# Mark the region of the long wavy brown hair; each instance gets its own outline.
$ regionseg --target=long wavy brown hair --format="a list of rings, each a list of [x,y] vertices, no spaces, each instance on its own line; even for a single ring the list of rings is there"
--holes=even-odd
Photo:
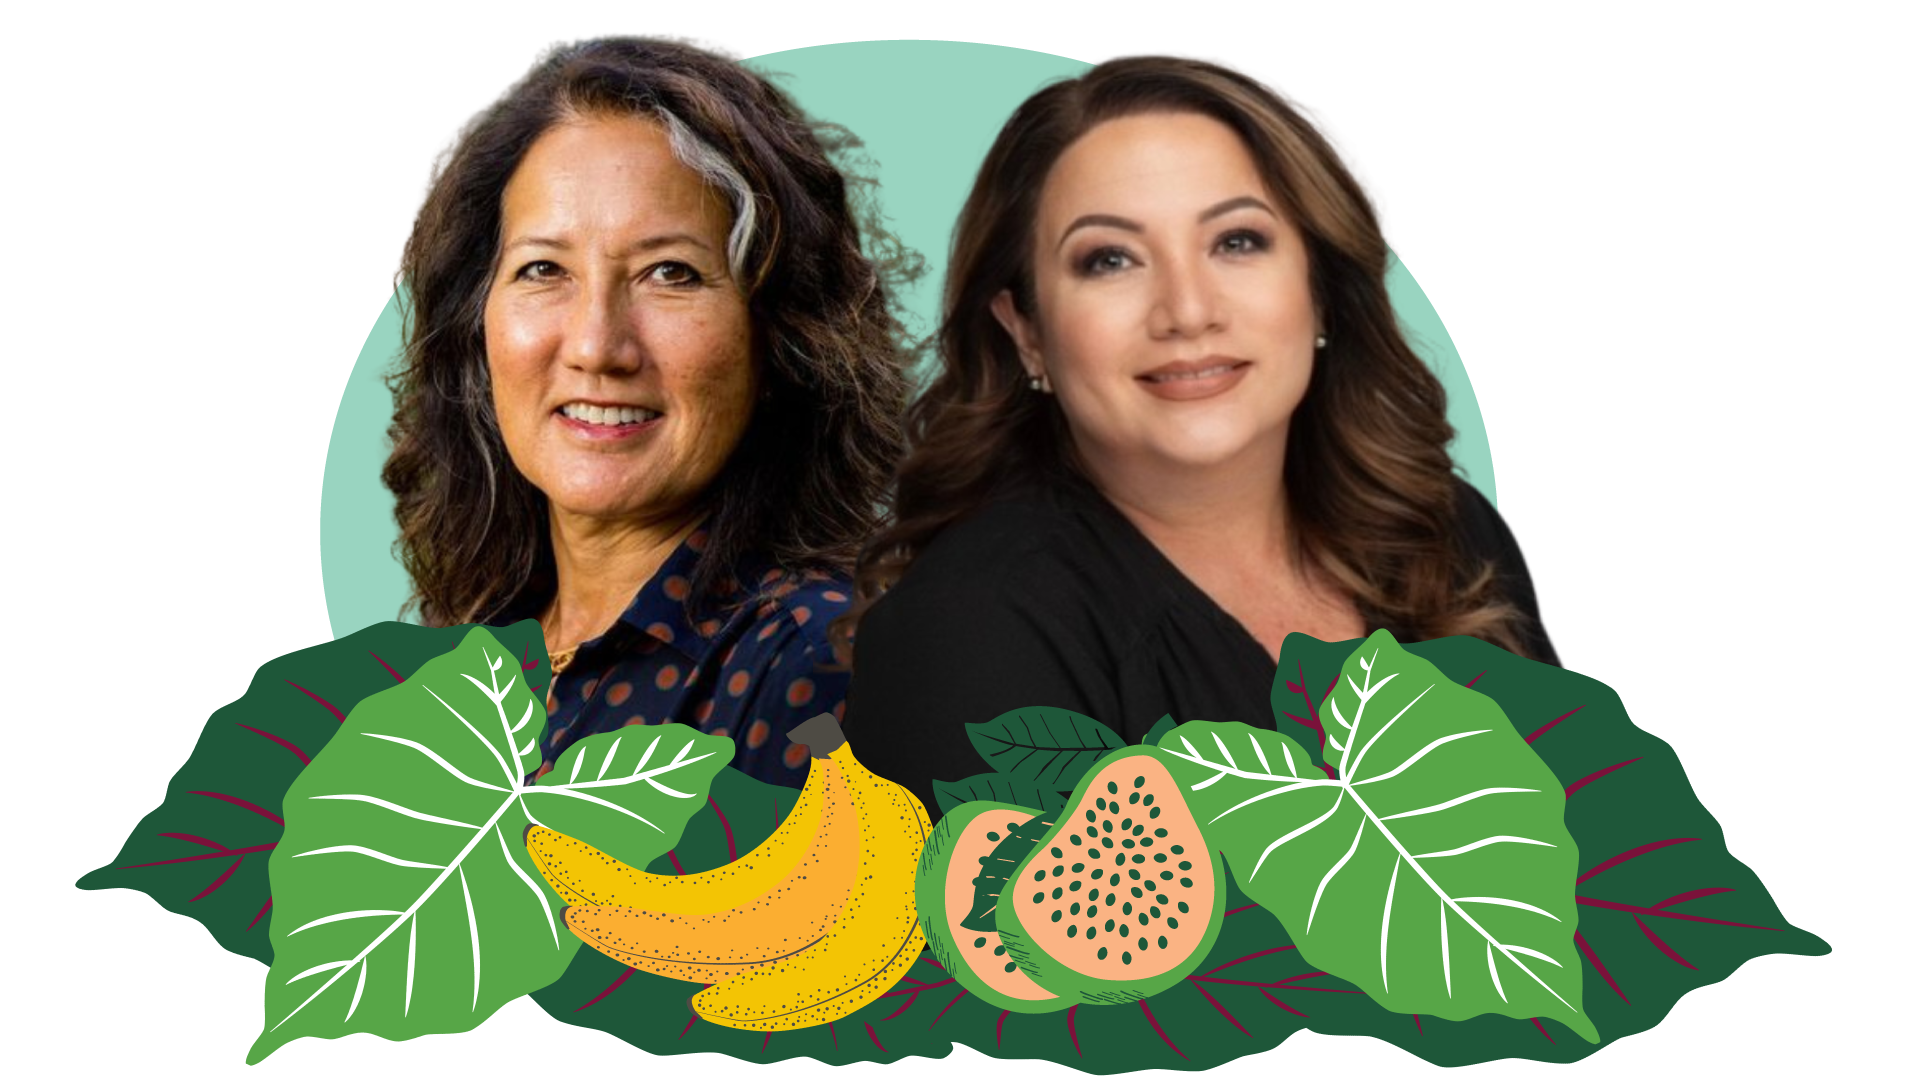
[[[494,411],[481,320],[500,245],[502,192],[530,146],[554,125],[594,114],[638,115],[661,122],[677,158],[708,180],[733,207],[728,259],[747,296],[765,388],[743,439],[707,494],[707,541],[694,574],[692,599],[716,593],[739,558],[750,553],[784,569],[846,570],[877,522],[889,477],[903,447],[902,418],[906,389],[902,332],[889,304],[890,287],[919,273],[919,259],[885,232],[867,187],[850,187],[830,157],[860,145],[842,128],[811,124],[785,93],[734,61],[682,43],[613,37],[557,47],[491,107],[474,118],[442,160],[405,248],[397,283],[406,315],[403,358],[389,381],[396,405],[382,479],[397,498],[398,551],[414,585],[409,604],[428,625],[501,621],[537,615],[556,587],[546,499],[509,461]]]
[[[1349,594],[1370,626],[1386,627],[1406,641],[1464,633],[1523,654],[1521,614],[1499,594],[1493,566],[1471,562],[1459,546],[1444,389],[1403,339],[1384,284],[1389,252],[1369,201],[1323,137],[1277,94],[1252,79],[1206,62],[1141,56],[1103,63],[1080,78],[1047,86],[1016,109],[989,151],[956,227],[937,342],[942,371],[908,412],[909,452],[896,478],[894,521],[863,550],[856,574],[857,605],[837,629],[845,642],[858,618],[942,531],[1015,482],[1053,483],[1077,473],[1070,433],[1055,397],[1030,391],[1013,342],[989,310],[996,295],[1008,289],[1022,315],[1034,318],[1033,253],[1038,204],[1051,167],[1071,144],[1103,121],[1150,112],[1190,112],[1214,118],[1238,133],[1270,190],[1307,244],[1312,294],[1328,339],[1289,427],[1283,478],[1296,550]]]

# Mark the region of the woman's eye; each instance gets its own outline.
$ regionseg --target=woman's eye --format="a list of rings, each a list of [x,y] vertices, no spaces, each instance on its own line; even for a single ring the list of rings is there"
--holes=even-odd
[[[1218,245],[1221,250],[1230,254],[1244,254],[1255,253],[1267,250],[1270,245],[1267,237],[1260,233],[1252,230],[1235,230],[1221,238]]]
[[[554,280],[562,276],[563,272],[557,263],[547,260],[536,260],[525,265],[518,270],[515,275],[516,280],[521,280],[542,282]]]
[[[1080,272],[1086,276],[1100,276],[1115,273],[1125,269],[1133,263],[1132,256],[1123,249],[1110,247],[1096,250],[1081,258],[1078,265]]]
[[[704,280],[697,270],[684,263],[670,261],[655,266],[650,272],[650,278],[663,285],[688,287],[700,284]]]

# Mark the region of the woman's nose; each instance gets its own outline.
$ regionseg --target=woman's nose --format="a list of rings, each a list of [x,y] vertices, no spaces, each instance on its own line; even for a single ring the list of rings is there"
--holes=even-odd
[[[598,290],[583,291],[575,303],[568,320],[564,357],[568,366],[591,373],[617,374],[630,372],[640,367],[643,354],[631,304],[621,294]]]
[[[1219,293],[1202,264],[1181,260],[1163,261],[1155,281],[1154,305],[1149,314],[1149,332],[1156,338],[1195,337],[1223,328],[1224,312]]]

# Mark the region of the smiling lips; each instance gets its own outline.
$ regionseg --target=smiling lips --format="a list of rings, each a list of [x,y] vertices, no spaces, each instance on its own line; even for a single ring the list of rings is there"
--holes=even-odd
[[[1252,365],[1249,361],[1215,357],[1192,361],[1178,361],[1163,365],[1140,375],[1135,378],[1149,393],[1167,400],[1197,400],[1221,394],[1238,384]]]
[[[662,413],[637,406],[617,405],[601,405],[582,402],[569,402],[555,411],[563,426],[590,439],[620,439],[653,429],[653,422],[661,418]]]

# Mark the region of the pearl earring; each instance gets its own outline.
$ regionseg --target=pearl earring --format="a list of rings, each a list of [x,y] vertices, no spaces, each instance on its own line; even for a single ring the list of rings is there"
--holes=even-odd
[[[1029,386],[1031,390],[1051,395],[1052,391],[1049,379],[1044,373],[1029,378]]]
[[[1320,350],[1326,348],[1328,341],[1327,337],[1323,334],[1316,336],[1314,346],[1316,350]]]

